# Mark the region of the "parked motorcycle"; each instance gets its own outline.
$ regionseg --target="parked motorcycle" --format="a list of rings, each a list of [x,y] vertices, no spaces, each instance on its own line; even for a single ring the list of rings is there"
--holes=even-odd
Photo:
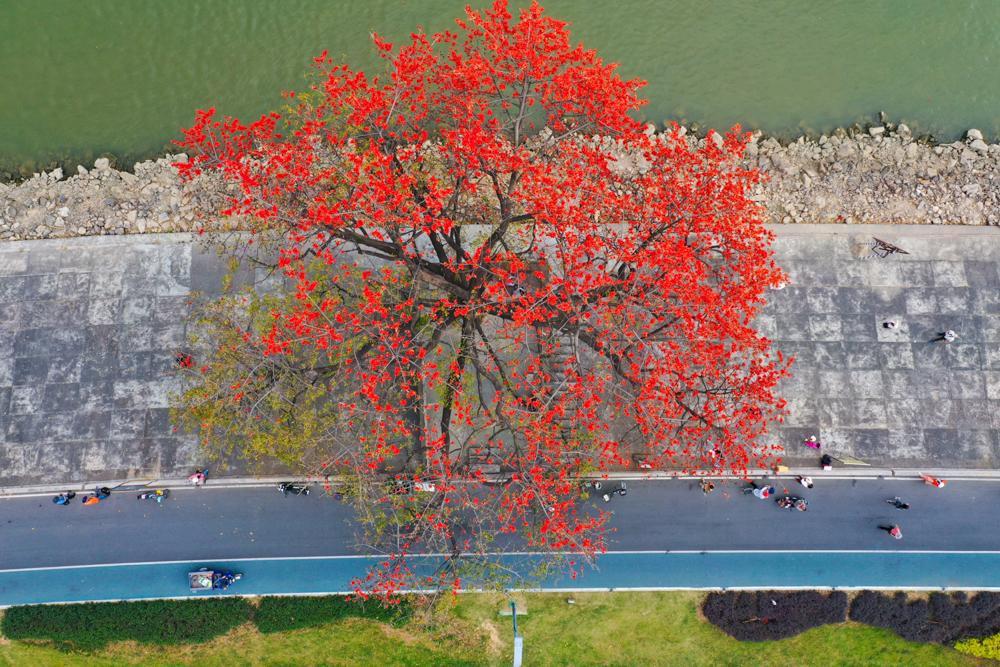
[[[75,499],[76,493],[73,491],[67,491],[52,498],[52,501],[54,504],[64,506],[69,504],[74,497]]]
[[[192,592],[198,592],[216,590],[227,590],[229,586],[242,578],[243,574],[226,570],[211,570],[205,566],[195,571],[188,573],[189,587]]]
[[[285,496],[292,495],[308,495],[310,491],[309,485],[305,483],[283,482],[277,485],[278,490]]]
[[[158,503],[161,503],[170,496],[170,489],[155,489],[140,493],[136,496],[140,500],[154,500]]]
[[[226,590],[233,583],[240,580],[243,576],[242,573],[226,572],[217,572],[213,582],[213,588],[220,590]]]
[[[589,493],[597,495],[605,502],[610,502],[612,498],[616,495],[623,497],[627,495],[627,485],[625,481],[594,480],[590,482],[585,483],[584,487]]]
[[[776,503],[780,508],[790,510],[794,509],[800,511],[807,511],[808,507],[807,501],[803,498],[796,496],[787,496],[777,499]]]

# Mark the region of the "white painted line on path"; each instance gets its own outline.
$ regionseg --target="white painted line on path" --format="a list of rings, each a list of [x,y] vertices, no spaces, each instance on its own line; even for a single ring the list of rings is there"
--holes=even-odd
[[[682,555],[747,554],[799,554],[803,555],[824,554],[876,554],[909,555],[1000,555],[1000,550],[899,550],[877,549],[857,550],[757,549],[753,550],[632,550],[608,551],[598,556],[598,562],[602,556],[615,555]],[[372,560],[385,559],[387,555],[334,555],[324,556],[260,557],[228,558],[224,557],[192,560],[181,560],[111,563],[0,569],[0,575],[8,573],[141,566],[192,564],[202,564],[214,562],[234,563],[240,562],[332,560]],[[468,554],[466,558],[509,556],[543,556],[554,555],[549,552],[527,551],[510,552],[492,552],[485,554]],[[440,558],[450,556],[446,553],[408,554],[408,558]],[[567,556],[584,555],[584,553],[576,551],[556,554]]]
[[[159,488],[175,491],[185,490],[210,491],[236,489],[274,488],[275,484],[271,482],[230,484],[222,482],[193,488],[190,484],[186,484],[136,487],[127,491],[116,491],[116,487],[111,487],[112,495]],[[729,476],[677,476],[639,477],[632,474],[609,475],[609,480],[621,480],[633,483],[649,483],[679,481],[700,481],[705,479],[744,485],[746,480]],[[819,475],[814,473],[814,482],[821,482],[829,480],[844,481],[848,480],[860,483],[873,482],[910,482],[919,481],[920,477],[906,476],[879,476]],[[78,495],[88,493],[87,489],[78,489],[70,485],[42,492],[0,492],[0,501],[46,497],[50,498],[68,489],[74,490]],[[977,476],[971,477],[947,476],[947,482],[969,482],[996,483],[1000,482],[1000,477],[990,476]],[[754,475],[749,479],[773,482],[785,481],[794,482],[796,477],[784,473],[780,475]],[[321,486],[323,482],[311,481],[306,483],[315,486]]]
[[[503,592],[514,593],[557,594],[651,592],[690,592],[763,591],[796,591],[805,590],[850,591],[875,590],[879,591],[944,592],[1000,592],[1000,587],[922,586],[838,586],[814,585],[810,586],[741,586],[719,587],[632,587],[530,588],[507,588]],[[200,596],[193,594],[184,596],[145,597],[135,598],[112,598],[16,604],[12,605],[0,604],[0,610],[18,606],[37,606],[168,600],[204,600],[219,599],[219,596]],[[350,596],[357,592],[352,590],[329,591],[253,594],[228,593],[225,598]],[[401,589],[400,594],[430,595],[439,592],[432,589]],[[456,591],[464,596],[496,591],[492,589],[473,588],[469,589],[461,588]]]

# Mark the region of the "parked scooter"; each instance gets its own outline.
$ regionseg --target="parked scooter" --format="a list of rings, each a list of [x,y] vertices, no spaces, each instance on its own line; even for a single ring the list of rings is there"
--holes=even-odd
[[[193,592],[198,592],[216,590],[227,590],[230,585],[243,578],[243,574],[226,570],[211,570],[205,566],[195,571],[188,573],[189,588]]]
[[[213,581],[213,588],[219,590],[227,590],[229,586],[242,578],[242,573],[224,572],[216,572]]]
[[[137,495],[138,500],[154,500],[158,503],[161,503],[170,496],[170,489],[156,489],[142,492]]]
[[[610,502],[615,495],[623,497],[627,495],[627,485],[625,481],[594,480],[589,482],[584,482],[584,490],[591,494],[598,495],[605,503]]]
[[[282,482],[277,485],[278,490],[285,496],[292,495],[308,495],[310,491],[308,484],[304,483],[286,482]]]
[[[786,496],[776,500],[776,502],[779,508],[791,510],[794,509],[800,511],[807,511],[808,507],[807,501],[803,498],[796,496]]]
[[[75,499],[76,493],[73,491],[67,491],[52,498],[52,501],[54,504],[64,506],[69,504],[74,497]]]

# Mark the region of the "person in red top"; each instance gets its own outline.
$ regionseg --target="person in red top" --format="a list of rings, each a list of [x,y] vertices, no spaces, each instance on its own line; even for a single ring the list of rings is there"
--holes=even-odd
[[[894,524],[892,525],[880,525],[879,528],[888,532],[890,536],[897,540],[902,538],[902,533],[900,527]]]
[[[100,503],[100,499],[95,495],[88,495],[83,498],[82,505],[95,505]]]
[[[930,475],[925,474],[921,474],[921,478],[923,479],[924,483],[935,487],[936,488],[943,488],[947,484],[946,480],[936,478]]]

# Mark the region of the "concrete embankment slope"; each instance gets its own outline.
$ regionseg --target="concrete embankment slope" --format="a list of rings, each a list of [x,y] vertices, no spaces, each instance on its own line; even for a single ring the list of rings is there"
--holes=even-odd
[[[789,418],[779,433],[792,462],[814,462],[819,454],[802,446],[802,440],[815,433],[831,455],[844,454],[889,468],[930,466],[966,468],[996,468],[1000,462],[1000,240],[1000,230],[991,227],[867,226],[790,225],[777,227],[776,256],[791,280],[786,289],[773,291],[758,326],[783,352],[796,358],[791,377],[781,387],[789,402]],[[875,238],[895,244],[908,253],[874,258],[870,248]],[[955,342],[934,341],[940,333],[952,329],[959,335]],[[882,326],[889,319],[898,324],[893,330]]]

